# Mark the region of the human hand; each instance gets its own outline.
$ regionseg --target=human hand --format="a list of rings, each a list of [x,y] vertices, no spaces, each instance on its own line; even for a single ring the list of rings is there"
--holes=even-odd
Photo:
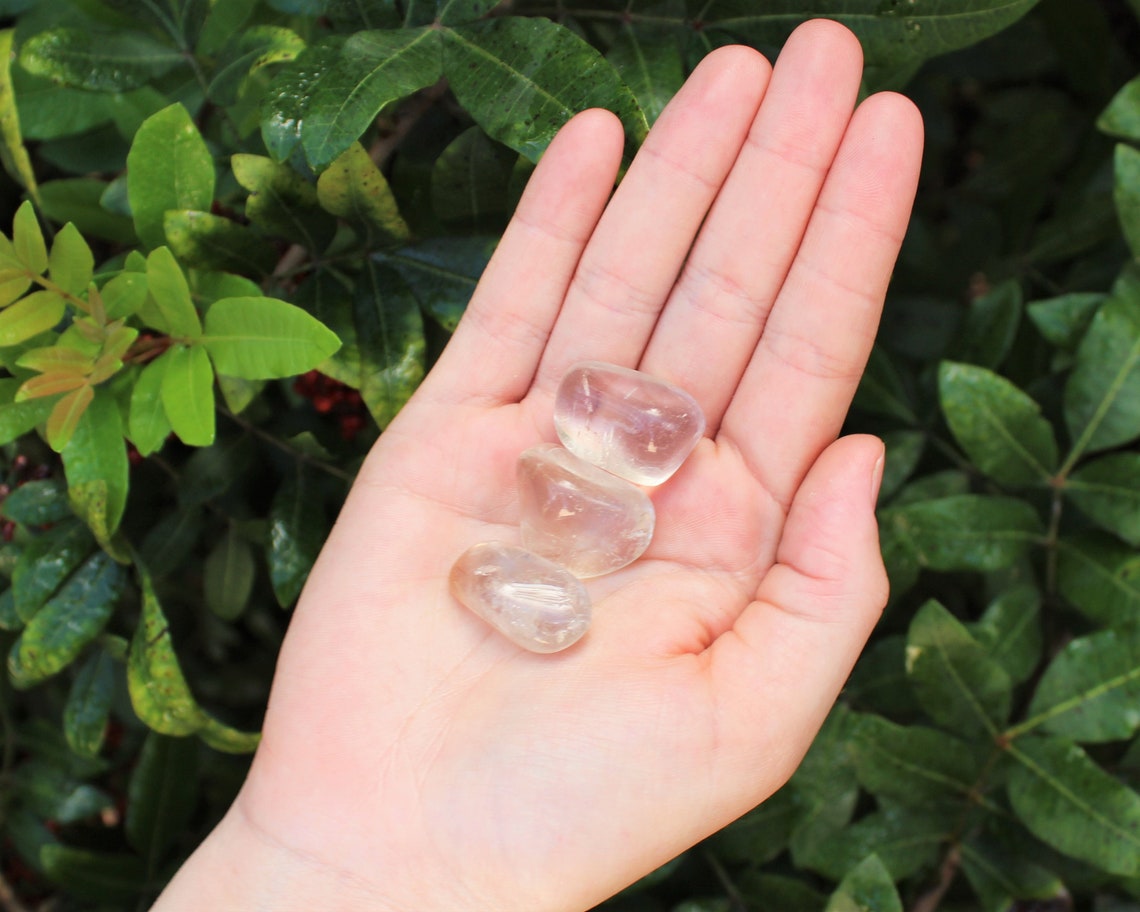
[[[371,452],[305,589],[285,642],[260,745],[249,779],[229,815],[162,897],[157,908],[571,911],[593,905],[765,799],[790,776],[828,712],[886,601],[886,585],[873,512],[883,448],[873,437],[836,438],[865,363],[917,180],[922,128],[914,106],[898,95],[874,95],[854,109],[862,65],[858,42],[845,28],[822,20],[797,29],[775,67],[745,47],[716,50],[704,60],[660,119],[611,200],[623,142],[613,115],[595,110],[574,117],[547,151],[455,335],[433,371]],[[568,365],[587,357],[640,368],[690,390],[708,416],[707,436],[675,477],[654,492],[658,528],[646,556],[619,572],[587,582],[595,617],[587,637],[563,654],[535,656],[514,646],[450,598],[446,579],[454,559],[475,541],[518,539],[514,465],[522,449],[553,438],[552,393]]]

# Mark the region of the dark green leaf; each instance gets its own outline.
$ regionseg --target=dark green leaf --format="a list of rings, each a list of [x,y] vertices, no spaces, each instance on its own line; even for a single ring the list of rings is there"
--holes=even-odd
[[[172,429],[184,443],[194,446],[208,446],[213,443],[215,435],[214,374],[206,350],[199,346],[174,345],[159,359],[166,362],[160,390],[163,407]]]
[[[985,733],[995,734],[1006,722],[1011,708],[1012,686],[1008,673],[989,656],[985,647],[971,636],[968,630],[939,603],[931,599],[919,609],[909,628],[906,655],[908,674],[920,702],[932,719],[954,731],[973,736]]]
[[[146,883],[145,871],[139,857],[129,854],[92,851],[59,844],[48,844],[41,849],[40,860],[48,877],[76,895],[100,902],[125,903],[141,895]]]
[[[1133,737],[1140,725],[1140,631],[1135,628],[1127,632],[1108,630],[1071,640],[1052,660],[1038,684],[1027,713],[1029,718],[1016,728],[1021,731],[1042,726],[1050,733],[1079,742],[1124,740]]]
[[[1086,464],[1070,475],[1064,488],[1066,496],[1101,527],[1116,534],[1134,546],[1140,546],[1140,453],[1113,453]]]
[[[101,238],[122,244],[132,244],[138,242],[132,219],[109,210],[102,205],[102,200],[108,186],[106,182],[92,178],[71,178],[47,182],[40,187],[41,204],[45,215],[55,222],[73,222],[85,236]]]
[[[200,508],[188,507],[171,511],[156,522],[140,544],[140,555],[143,563],[154,578],[160,578],[178,569],[186,559],[197,542],[203,526],[203,516]]]
[[[1071,352],[1076,350],[1098,308],[1107,297],[1100,293],[1073,293],[1049,299],[1033,302],[1026,307],[1027,315],[1044,337],[1058,347]]]
[[[263,231],[303,245],[313,252],[324,251],[336,231],[335,220],[320,208],[316,188],[287,165],[277,163],[266,157],[238,153],[230,159],[236,180],[250,193],[246,203],[246,216]]]
[[[186,62],[185,56],[176,48],[156,40],[141,32],[121,30],[103,31],[61,27],[31,36],[20,49],[20,64],[32,74],[46,77],[72,87],[101,92],[120,92],[136,88]]]
[[[913,718],[920,710],[906,674],[905,651],[906,647],[905,638],[899,635],[888,635],[872,641],[864,651],[844,689],[845,698],[853,706],[861,710],[872,711],[896,718]]]
[[[983,367],[944,361],[939,367],[939,390],[942,409],[952,433],[975,465],[996,480],[1010,484],[1048,483],[1057,464],[1057,446],[1051,425],[1040,413],[1040,407],[1026,394],[1009,381]]]
[[[128,786],[125,832],[130,845],[145,859],[147,870],[153,872],[177,840],[184,835],[198,802],[198,743],[193,739],[168,737],[152,732],[147,736]]]
[[[1128,286],[1108,299],[1097,312],[1077,352],[1075,367],[1065,388],[1065,417],[1074,445],[1067,462],[1072,463],[1083,453],[1106,449],[1125,443],[1140,434],[1140,293]]]
[[[1016,764],[1010,772],[1009,791],[1014,811],[1035,836],[1062,852],[1109,873],[1132,877],[1140,873],[1140,796],[1101,769],[1076,745],[1061,739],[1027,736],[1012,743],[1007,749]]]
[[[649,129],[645,116],[613,67],[594,48],[563,26],[542,18],[501,17],[444,30],[443,68],[451,88],[462,105],[490,137],[536,162],[559,128],[577,112],[594,107],[607,107],[621,118],[630,144],[639,145]]]
[[[1030,505],[1016,498],[976,495],[959,495],[889,507],[880,512],[880,522],[906,552],[912,555],[919,565],[937,570],[994,570],[1010,565],[1041,539],[1040,519]]]
[[[1122,228],[1131,248],[1134,257],[1140,258],[1140,150],[1125,144],[1121,144],[1116,147],[1115,164],[1116,178],[1114,192],[1114,199]]]
[[[1049,900],[1055,900],[1063,908],[1068,896],[1064,883],[1058,876],[1038,865],[1032,858],[1022,854],[1000,840],[983,836],[975,836],[959,844],[963,871],[986,908],[1012,911],[1019,907],[1015,900],[1043,900],[1047,909]]]
[[[665,106],[677,92],[683,83],[685,71],[681,50],[682,33],[675,27],[663,27],[640,23],[626,22],[609,48],[607,59],[634,95],[649,124],[653,124]]]
[[[61,454],[73,509],[85,521],[100,543],[106,547],[118,527],[125,508],[129,485],[129,467],[119,408],[110,394],[104,395],[101,387],[80,421],[73,436]]]
[[[926,434],[920,431],[893,431],[882,434],[882,439],[885,446],[885,463],[880,487],[879,502],[885,502],[898,490],[913,473],[924,451],[926,443]]]
[[[115,661],[104,649],[96,649],[84,660],[72,684],[64,710],[63,727],[69,748],[77,754],[93,757],[97,756],[103,744],[115,690]]]
[[[1011,347],[1021,318],[1023,303],[1023,295],[1019,283],[1013,279],[996,286],[985,294],[971,301],[964,322],[957,335],[954,350],[954,359],[993,369],[1003,362]]]
[[[775,858],[787,849],[792,832],[804,816],[804,808],[794,788],[784,788],[766,800],[759,806],[734,822],[713,837],[718,856],[723,860],[753,864],[762,864]]]
[[[30,620],[46,601],[91,552],[94,546],[91,534],[82,523],[71,521],[29,541],[17,560],[11,574],[15,612],[25,621]]]
[[[1070,538],[1062,538],[1058,543],[1057,584],[1065,598],[1091,619],[1107,626],[1130,626],[1140,622],[1140,553],[1110,536],[1096,533]]]
[[[139,128],[128,155],[128,195],[136,229],[141,240],[147,247],[156,248],[166,243],[163,219],[169,210],[208,210],[214,198],[215,170],[210,152],[185,107],[176,103],[147,118]]]
[[[1022,584],[1008,587],[988,606],[983,616],[970,630],[974,638],[986,648],[990,657],[1000,665],[1015,683],[1023,682],[1031,676],[1040,660],[1043,644],[1040,616],[1041,595],[1033,585]]]
[[[331,163],[318,179],[317,192],[320,205],[329,213],[345,219],[369,236],[375,233],[381,240],[394,241],[406,240],[409,230],[401,215],[386,178],[359,143],[353,143]]]
[[[825,912],[903,912],[903,906],[890,873],[877,856],[872,854],[849,872],[829,899]]]
[[[269,379],[296,375],[316,367],[339,348],[340,342],[334,334],[302,309],[286,302],[268,297],[225,298],[214,303],[207,312],[202,342],[213,360],[218,373],[250,379]]]
[[[87,643],[99,634],[110,617],[124,582],[123,569],[102,551],[89,558],[27,624],[13,648],[9,658],[8,667],[13,684],[22,688],[31,686],[57,673],[71,663]]]
[[[835,833],[819,848],[817,860],[811,866],[829,878],[839,879],[872,854],[877,855],[892,879],[900,880],[935,862],[944,846],[953,836],[953,824],[945,814],[917,806],[906,807],[881,800],[880,809],[865,816],[846,829]]]
[[[501,0],[437,0],[437,8],[436,19],[443,25],[453,25],[471,21],[480,18],[499,4]]]
[[[877,344],[872,350],[866,369],[860,381],[853,404],[857,407],[868,412],[896,418],[908,424],[914,424],[918,421],[909,393],[899,370],[885,350]]]
[[[246,608],[252,591],[255,575],[255,565],[251,547],[232,524],[225,534],[211,550],[204,563],[204,591],[206,604],[218,617],[228,621],[236,620]]]
[[[1109,104],[1100,115],[1097,121],[1097,127],[1104,132],[1116,137],[1134,142],[1140,142],[1140,75],[1121,87]]]
[[[57,479],[44,479],[26,482],[7,495],[0,506],[0,514],[24,525],[35,526],[59,522],[72,514],[67,498],[66,487]]]
[[[289,607],[296,601],[320,550],[328,530],[326,521],[318,499],[318,493],[303,474],[288,477],[278,489],[270,509],[268,535],[266,550],[270,576],[277,602],[283,607]]]
[[[795,823],[790,842],[791,855],[797,866],[819,869],[825,865],[826,854],[835,838],[847,830],[856,806],[859,790],[853,761],[848,746],[855,719],[853,714],[840,704],[833,709],[786,788],[791,789],[802,809],[802,815]]]
[[[505,221],[509,203],[509,186],[517,156],[513,151],[491,141],[479,127],[471,127],[464,131],[447,147],[436,161],[433,169],[431,186],[432,206],[438,218],[447,223],[469,226],[474,230],[488,230],[500,221]]]
[[[278,255],[272,244],[248,227],[230,219],[207,212],[190,209],[168,210],[163,219],[164,233],[170,247],[180,260],[192,267],[205,270],[226,271],[258,276],[265,276],[272,272]]]
[[[397,28],[401,25],[401,18],[396,6],[395,0],[326,0],[326,14],[341,32],[352,32],[370,29]]]
[[[454,330],[470,299],[495,246],[494,238],[477,237],[447,237],[431,239],[383,256],[383,261],[397,271],[424,311],[448,331]]]

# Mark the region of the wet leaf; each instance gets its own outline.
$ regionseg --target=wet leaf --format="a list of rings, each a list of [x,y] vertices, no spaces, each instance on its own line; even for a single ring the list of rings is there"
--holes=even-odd
[[[20,64],[32,74],[49,78],[68,86],[99,92],[120,92],[139,87],[185,62],[184,56],[178,49],[158,41],[141,32],[124,30],[98,31],[67,27],[60,27],[31,36],[20,48]]]

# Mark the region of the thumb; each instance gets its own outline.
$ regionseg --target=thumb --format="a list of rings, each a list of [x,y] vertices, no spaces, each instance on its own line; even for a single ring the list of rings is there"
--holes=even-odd
[[[760,583],[755,598],[730,631],[714,644],[713,676],[737,754],[735,761],[753,769],[758,762],[780,783],[795,770],[838,695],[886,603],[888,586],[880,551],[874,510],[882,470],[883,444],[874,437],[859,435],[838,439],[819,456],[795,494],[779,545],[776,562]],[[753,804],[768,795],[752,795]]]

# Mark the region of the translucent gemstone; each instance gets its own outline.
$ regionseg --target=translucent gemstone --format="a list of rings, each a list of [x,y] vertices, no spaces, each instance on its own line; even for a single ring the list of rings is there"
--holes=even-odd
[[[453,565],[449,579],[450,589],[455,598],[514,643],[533,652],[552,653],[567,648],[583,636],[591,621],[591,606],[588,595],[579,580],[563,568],[523,548],[498,542],[486,542],[475,545],[462,554]]]
[[[558,390],[554,407],[555,428],[562,443],[577,456],[633,483],[651,486],[664,482],[677,470],[699,441],[705,429],[705,418],[696,400],[681,388],[638,371],[599,362],[580,362],[567,372]]]
[[[524,547],[563,566],[578,577],[592,577],[612,572],[631,563],[644,553],[652,537],[655,519],[653,504],[642,489],[584,461],[560,446],[546,443],[529,449],[520,456],[517,469],[519,487],[521,539]]]

